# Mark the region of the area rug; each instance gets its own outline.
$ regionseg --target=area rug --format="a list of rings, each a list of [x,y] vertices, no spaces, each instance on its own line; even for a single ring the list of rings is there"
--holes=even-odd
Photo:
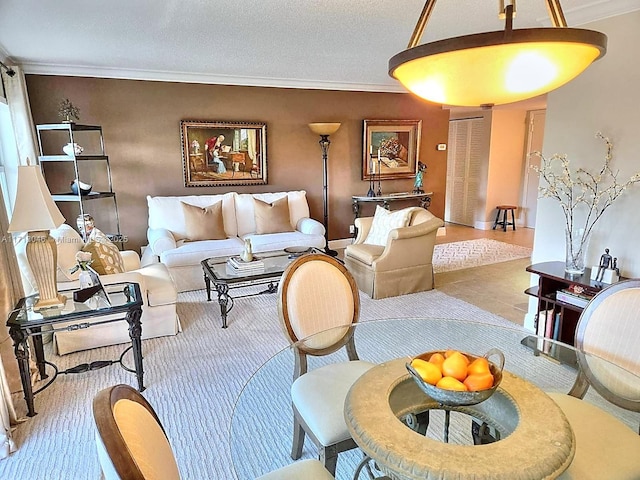
[[[434,249],[433,264],[435,273],[440,273],[497,263],[531,256],[532,250],[533,249],[485,238],[436,245]]]

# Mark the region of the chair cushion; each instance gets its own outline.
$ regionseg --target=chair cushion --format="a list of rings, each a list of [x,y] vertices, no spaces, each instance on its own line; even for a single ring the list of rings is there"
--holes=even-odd
[[[254,198],[254,211],[256,227],[256,234],[267,234],[285,232],[290,232],[294,230],[291,225],[288,201],[288,197],[286,196],[270,203]]]
[[[95,227],[91,233],[88,243],[81,250],[92,253],[92,262],[91,267],[100,275],[121,273],[125,272],[124,262],[116,245],[110,241],[106,235]]]
[[[295,462],[289,465],[259,477],[255,480],[334,480],[334,477],[326,470],[321,462],[315,459],[309,459]]]
[[[185,220],[185,224],[187,239],[189,241],[212,240],[219,240],[227,238],[224,228],[222,209],[222,200],[204,208],[181,202]]]
[[[377,205],[376,209],[370,230],[364,242],[365,244],[386,246],[389,234],[391,230],[407,226],[408,224],[411,212],[409,209],[404,209],[393,212],[391,212]]]
[[[384,252],[384,247],[378,245],[360,244],[355,244],[351,245],[348,245],[345,250],[345,255],[357,260],[367,265],[371,266],[376,259]]]
[[[317,438],[322,445],[327,446],[351,438],[344,417],[344,404],[347,393],[355,381],[365,372],[375,365],[364,361],[350,361],[335,363],[311,370],[294,381],[291,388],[292,402],[303,420]]]
[[[640,436],[626,425],[608,413],[588,402],[565,394],[550,393],[551,398],[559,405],[569,421],[574,433],[576,444],[576,451],[574,459],[568,469],[559,478],[563,480],[588,480],[592,479],[629,480],[640,478]]]
[[[164,479],[179,479],[180,477],[175,458],[170,445],[161,427],[156,420],[144,406],[131,400],[121,399],[116,402],[113,408],[114,417],[119,430],[132,456],[145,478]]]

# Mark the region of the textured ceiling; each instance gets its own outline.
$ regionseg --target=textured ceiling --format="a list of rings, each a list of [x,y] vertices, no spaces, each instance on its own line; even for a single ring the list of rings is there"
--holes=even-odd
[[[99,2],[90,0],[0,0],[0,57],[5,63],[22,64],[26,73],[93,76],[102,77],[311,88],[328,88],[379,91],[402,91],[396,82],[387,75],[387,60],[406,47],[424,2],[420,0],[117,0]],[[498,0],[439,0],[423,37],[423,42],[484,31],[504,29],[504,22],[497,18]],[[563,0],[562,5],[570,27],[591,21],[640,9],[640,0]],[[544,0],[518,0],[514,28],[548,26],[549,22]]]

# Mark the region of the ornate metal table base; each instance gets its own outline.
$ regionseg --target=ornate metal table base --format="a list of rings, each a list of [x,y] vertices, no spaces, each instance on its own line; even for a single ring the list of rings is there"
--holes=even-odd
[[[222,328],[227,328],[227,319],[228,313],[234,308],[234,299],[246,298],[266,294],[271,294],[276,293],[278,288],[277,283],[272,280],[268,280],[260,282],[246,282],[239,284],[230,284],[212,281],[205,272],[204,277],[207,294],[207,301],[211,301],[211,282],[218,294],[218,301],[220,308],[222,324]],[[267,288],[259,292],[232,297],[228,291],[232,288],[237,288],[248,287],[267,283]]]
[[[45,360],[41,327],[23,329],[16,325],[10,327],[9,332],[14,344],[14,351],[18,364],[27,410],[27,416],[32,417],[36,415],[34,404],[34,397],[53,383],[59,374],[66,374],[81,373],[102,368],[118,362],[124,370],[137,374],[138,390],[141,392],[145,390],[143,379],[144,374],[143,369],[141,342],[142,327],[140,320],[142,313],[141,306],[130,308],[125,318],[129,325],[129,332],[132,343],[120,356],[117,360],[102,360],[77,365],[60,372],[55,364]],[[36,359],[36,364],[42,380],[49,378],[45,370],[47,364],[53,367],[55,373],[47,383],[34,391],[30,377],[29,360],[30,356],[28,342],[29,336],[33,336],[33,347]],[[71,325],[65,328],[57,329],[53,328],[51,332],[62,331],[71,331],[85,328],[102,323],[109,323],[114,320],[103,322],[86,322]],[[124,356],[129,350],[133,350],[135,369],[127,368],[122,361]]]

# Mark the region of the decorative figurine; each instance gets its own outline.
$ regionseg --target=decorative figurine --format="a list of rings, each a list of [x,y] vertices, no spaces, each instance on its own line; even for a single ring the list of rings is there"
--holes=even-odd
[[[595,281],[602,281],[604,276],[605,270],[611,268],[612,261],[612,257],[609,253],[609,249],[605,247],[605,253],[601,256],[598,270]]]
[[[246,239],[245,241],[244,250],[240,256],[241,259],[245,262],[250,262],[253,260],[252,247],[250,239]]]
[[[426,169],[426,165],[419,161],[418,162],[418,167],[415,176],[413,193],[418,194],[424,194],[423,185],[423,174]]]

